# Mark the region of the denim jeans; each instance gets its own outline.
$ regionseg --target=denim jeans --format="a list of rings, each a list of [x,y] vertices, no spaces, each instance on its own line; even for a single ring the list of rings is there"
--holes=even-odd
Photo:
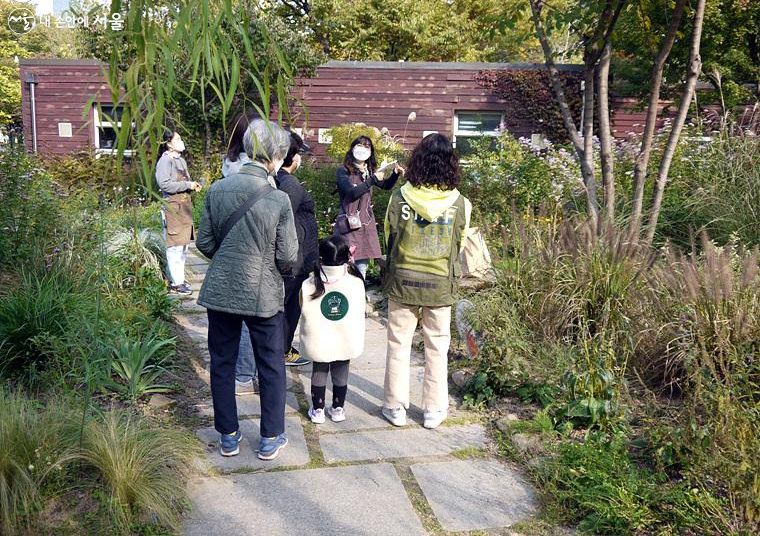
[[[357,268],[366,282],[366,275],[368,267],[369,261],[369,259],[359,259],[354,261],[354,263]]]
[[[235,369],[236,379],[239,382],[247,382],[256,377],[256,371],[254,354],[249,331],[247,325],[243,322],[241,332],[238,356]]]

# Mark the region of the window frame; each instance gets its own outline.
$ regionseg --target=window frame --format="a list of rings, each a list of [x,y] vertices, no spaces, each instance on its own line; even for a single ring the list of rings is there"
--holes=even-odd
[[[505,126],[505,112],[496,110],[472,110],[462,109],[454,111],[454,124],[452,144],[457,149],[457,139],[460,137],[472,138],[493,137],[498,137]],[[499,116],[499,130],[491,131],[460,131],[460,114],[488,115]],[[463,162],[467,161],[467,157],[462,157]]]
[[[116,155],[116,148],[104,148],[100,147],[100,128],[109,128],[113,129],[113,123],[109,121],[102,121],[99,111],[99,107],[96,103],[93,107],[94,119],[93,118],[94,131],[94,144],[96,159],[103,155]],[[113,109],[123,108],[123,105],[108,103],[100,103],[100,107],[109,106]],[[135,151],[134,149],[125,149],[124,156],[129,157],[134,155]],[[116,127],[120,128],[122,124],[121,121],[116,122]],[[133,129],[135,126],[134,122],[132,122]]]

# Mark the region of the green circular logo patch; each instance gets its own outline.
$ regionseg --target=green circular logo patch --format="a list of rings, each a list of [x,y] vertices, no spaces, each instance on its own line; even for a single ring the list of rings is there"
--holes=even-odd
[[[345,317],[348,311],[349,307],[348,299],[341,292],[328,292],[323,298],[320,305],[323,316],[327,319],[333,321],[338,321]]]

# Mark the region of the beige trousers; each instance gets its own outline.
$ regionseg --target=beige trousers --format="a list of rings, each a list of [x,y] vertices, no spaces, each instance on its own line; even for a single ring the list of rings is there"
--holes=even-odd
[[[388,304],[388,319],[386,368],[384,392],[384,406],[388,408],[409,407],[410,389],[410,365],[412,341],[416,329],[419,306],[402,304],[389,299]],[[448,383],[447,366],[450,338],[451,306],[444,307],[422,307],[422,323],[425,351],[425,359],[422,401],[423,410],[448,410]]]

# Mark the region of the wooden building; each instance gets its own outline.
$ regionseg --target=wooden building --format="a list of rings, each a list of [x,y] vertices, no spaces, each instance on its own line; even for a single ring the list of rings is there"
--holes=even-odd
[[[299,105],[294,108],[294,127],[302,129],[316,156],[323,159],[330,140],[326,130],[343,123],[360,122],[380,128],[384,127],[409,149],[428,133],[439,132],[450,136],[460,150],[466,152],[469,140],[474,137],[494,135],[504,127],[517,136],[529,137],[539,129],[528,121],[515,119],[511,103],[501,99],[477,81],[478,73],[495,70],[543,69],[542,65],[528,64],[474,63],[357,62],[330,61],[317,69],[314,77],[299,79],[290,94]],[[94,60],[21,59],[20,66],[24,135],[26,150],[45,154],[68,153],[88,150],[110,153],[116,138],[107,117],[118,120],[120,108],[112,106],[111,95],[106,83],[105,64]],[[622,99],[613,104],[613,133],[621,139],[643,130],[643,112],[632,110],[629,102]],[[99,102],[107,116],[100,117],[94,102]],[[573,71],[581,67],[563,64],[559,69]]]

